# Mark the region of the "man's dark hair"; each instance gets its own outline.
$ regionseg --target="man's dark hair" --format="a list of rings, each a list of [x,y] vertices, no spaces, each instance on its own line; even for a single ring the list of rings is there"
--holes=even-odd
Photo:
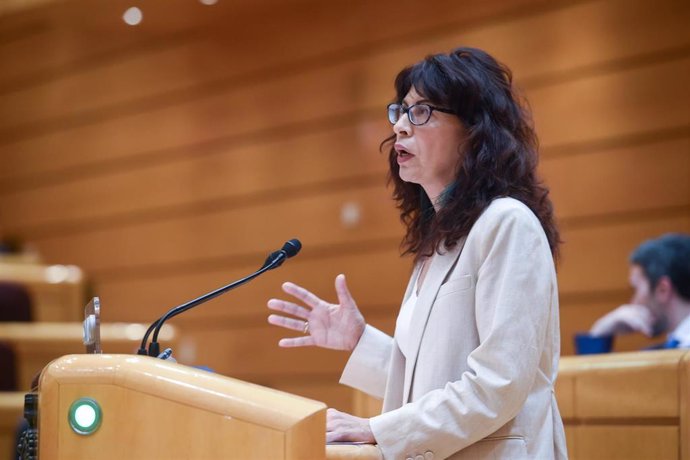
[[[674,288],[683,299],[690,300],[690,235],[678,234],[667,234],[655,239],[649,240],[640,245],[631,255],[630,262],[641,267],[649,281],[651,289],[655,289],[660,279],[665,276],[669,278]]]

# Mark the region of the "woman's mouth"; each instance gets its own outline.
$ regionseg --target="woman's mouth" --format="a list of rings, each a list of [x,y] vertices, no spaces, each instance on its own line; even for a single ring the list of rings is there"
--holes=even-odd
[[[400,164],[405,162],[412,158],[414,155],[406,150],[405,148],[400,145],[396,144],[394,147],[397,153],[397,162]]]

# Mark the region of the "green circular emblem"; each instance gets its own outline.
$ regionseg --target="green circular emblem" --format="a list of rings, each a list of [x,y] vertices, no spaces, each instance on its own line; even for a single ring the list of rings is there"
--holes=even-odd
[[[74,432],[80,435],[91,435],[99,428],[102,417],[102,412],[98,403],[93,398],[81,398],[74,401],[71,405],[69,410],[68,419],[71,427]]]

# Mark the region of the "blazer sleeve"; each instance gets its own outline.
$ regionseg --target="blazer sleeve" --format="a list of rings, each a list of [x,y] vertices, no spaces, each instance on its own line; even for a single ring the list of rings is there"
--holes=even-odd
[[[393,343],[393,339],[386,334],[367,324],[363,334],[347,362],[340,380],[340,383],[353,387],[377,398],[382,399],[384,395]]]
[[[539,222],[527,207],[507,206],[495,211],[489,209],[477,222],[468,238],[465,250],[472,244],[479,244],[475,268],[477,279],[475,298],[475,312],[480,344],[467,357],[468,368],[457,381],[447,383],[444,388],[431,391],[415,401],[371,419],[370,424],[375,437],[386,459],[406,458],[407,453],[432,451],[443,459],[490,435],[516,416],[524,404],[539,372],[539,362],[544,346],[553,296],[557,295],[553,262],[548,243]],[[457,324],[459,334],[467,325]]]

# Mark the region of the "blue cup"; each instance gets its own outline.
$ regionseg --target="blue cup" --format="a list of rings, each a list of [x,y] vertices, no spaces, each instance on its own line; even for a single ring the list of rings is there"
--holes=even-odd
[[[608,353],[612,351],[614,335],[596,337],[586,333],[577,333],[574,338],[576,354],[580,355],[591,354]]]

